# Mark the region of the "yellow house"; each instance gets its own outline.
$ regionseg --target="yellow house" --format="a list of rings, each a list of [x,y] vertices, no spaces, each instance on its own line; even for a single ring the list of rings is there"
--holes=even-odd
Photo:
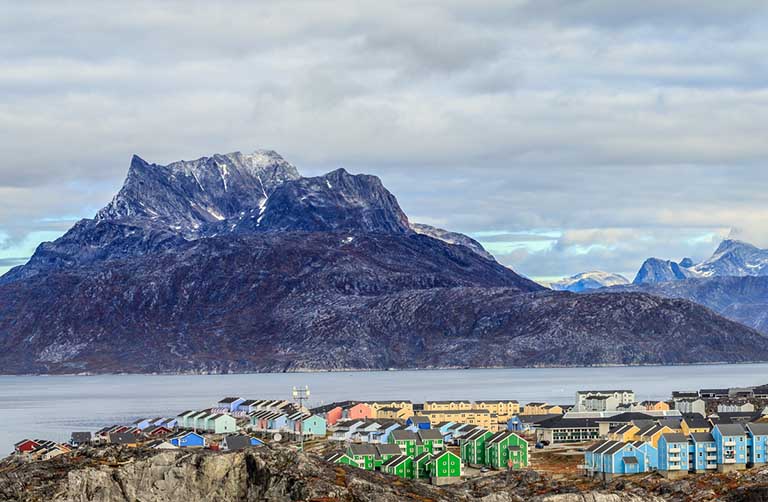
[[[547,414],[564,414],[564,411],[561,406],[557,405],[545,405],[544,408]]]
[[[639,404],[646,410],[649,411],[670,411],[670,406],[667,402],[663,401],[644,401]]]
[[[666,434],[676,432],[668,426],[656,424],[652,424],[645,427],[637,433],[637,440],[649,443],[654,447],[658,448],[658,442],[662,434]]]
[[[437,411],[442,410],[468,410],[473,409],[472,402],[465,400],[459,400],[457,401],[426,401],[424,404],[424,410],[433,410]]]
[[[414,415],[413,408],[413,403],[410,401],[402,401],[395,400],[391,401],[373,401],[365,403],[369,406],[373,413],[373,417],[378,418],[389,418],[387,417],[379,416],[379,410],[386,408],[396,408],[403,411],[401,412],[402,417],[406,418]]]
[[[487,410],[481,409],[442,410],[427,410],[425,405],[425,410],[420,414],[428,417],[433,424],[436,423],[451,421],[459,423],[474,425],[488,429],[492,428],[491,414]]]
[[[379,419],[401,420],[405,420],[414,414],[412,408],[384,407],[376,410],[374,414],[374,418]]]
[[[507,420],[513,416],[520,414],[520,406],[518,401],[514,400],[483,400],[475,403],[475,408],[488,410],[492,415],[496,415],[499,421],[499,422]]]
[[[524,406],[523,413],[526,415],[536,415],[553,414],[555,413],[562,414],[562,408],[556,405],[550,405],[545,402],[532,402],[528,403]],[[551,411],[553,410],[560,410],[558,411]]]
[[[708,420],[700,415],[685,415],[680,424],[683,434],[688,435],[692,433],[706,433],[712,431],[712,426]]]
[[[624,442],[633,442],[638,440],[638,434],[641,429],[637,426],[632,423],[628,423],[617,428],[609,432],[608,437],[609,440]]]

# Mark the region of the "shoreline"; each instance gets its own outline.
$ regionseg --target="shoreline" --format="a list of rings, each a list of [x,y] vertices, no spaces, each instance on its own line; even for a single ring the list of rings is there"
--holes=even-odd
[[[187,371],[177,372],[102,372],[58,373],[0,373],[0,378],[5,377],[81,377],[104,376],[208,376],[305,374],[348,373],[374,373],[434,371],[492,370],[539,370],[562,369],[581,369],[667,367],[718,366],[754,365],[768,364],[768,361],[751,361],[729,362],[697,362],[685,363],[613,364],[577,365],[547,365],[525,366],[493,366],[473,367],[459,366],[400,368],[385,368],[381,369],[361,368],[313,369],[299,369],[283,371],[210,372]]]

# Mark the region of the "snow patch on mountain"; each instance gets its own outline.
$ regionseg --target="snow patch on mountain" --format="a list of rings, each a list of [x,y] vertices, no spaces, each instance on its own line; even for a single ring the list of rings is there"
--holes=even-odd
[[[591,271],[578,274],[550,283],[550,288],[554,290],[561,291],[582,292],[582,291],[604,287],[629,284],[629,280],[625,277],[619,274],[601,271]]]

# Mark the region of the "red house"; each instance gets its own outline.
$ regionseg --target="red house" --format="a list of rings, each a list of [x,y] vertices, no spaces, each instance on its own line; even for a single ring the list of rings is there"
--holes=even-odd
[[[14,445],[14,450],[18,453],[24,453],[32,451],[40,447],[40,442],[35,440],[29,439],[24,439]]]

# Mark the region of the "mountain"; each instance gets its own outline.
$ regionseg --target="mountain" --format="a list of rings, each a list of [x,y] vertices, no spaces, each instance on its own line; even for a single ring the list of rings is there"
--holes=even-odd
[[[705,306],[725,317],[748,326],[768,335],[768,277],[737,277],[729,276],[725,277],[695,278],[660,283],[610,287],[599,291],[624,293],[629,292],[641,292],[668,298],[679,298],[688,300]]]
[[[298,371],[303,370],[725,362],[768,360],[768,340],[756,332],[690,302],[631,293],[582,295],[550,291],[481,254],[471,242],[446,232],[412,224],[379,178],[338,170],[319,177],[305,178],[273,151],[250,154],[233,153],[159,166],[134,157],[123,190],[93,219],[81,220],[59,240],[41,245],[27,264],[12,270],[0,280],[0,369],[5,373]]]
[[[700,263],[696,264],[689,258],[685,258],[679,263],[652,258],[645,260],[632,284],[653,284],[667,281],[682,280],[690,278],[724,277],[729,276],[768,276],[768,250],[759,248],[751,244],[741,241],[731,239],[722,241],[711,257]]]
[[[649,258],[643,263],[632,284],[650,284],[678,280],[683,280],[691,275],[688,269],[675,262],[668,260],[663,260],[656,258]]]
[[[495,258],[477,241],[463,234],[450,231],[424,224],[412,223],[411,229],[420,234],[434,238],[450,244],[465,246],[488,260],[495,261]]]
[[[583,272],[549,284],[552,290],[562,291],[581,292],[587,290],[610,286],[627,284],[630,282],[623,275],[599,271]]]

